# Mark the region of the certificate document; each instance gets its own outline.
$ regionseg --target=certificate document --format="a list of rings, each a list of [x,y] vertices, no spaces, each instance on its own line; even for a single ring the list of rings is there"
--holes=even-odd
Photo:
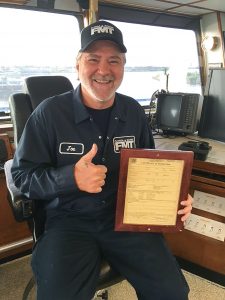
[[[177,212],[180,207],[180,202],[187,198],[193,158],[193,153],[189,151],[165,151],[133,149],[123,149],[121,152],[121,159],[119,185],[118,193],[115,230],[124,231],[177,231],[182,230],[183,225]]]

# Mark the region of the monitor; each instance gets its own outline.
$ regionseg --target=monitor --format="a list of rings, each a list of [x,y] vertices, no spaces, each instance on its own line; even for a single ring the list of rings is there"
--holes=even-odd
[[[225,68],[219,68],[217,69],[210,69],[206,84],[202,109],[198,134],[202,137],[209,138],[220,141],[225,142]]]
[[[157,101],[156,118],[156,125],[157,129],[161,129],[164,134],[180,135],[184,135],[191,134],[195,132],[197,128],[197,123],[199,107],[199,100],[200,96],[199,94],[181,93],[159,93]]]

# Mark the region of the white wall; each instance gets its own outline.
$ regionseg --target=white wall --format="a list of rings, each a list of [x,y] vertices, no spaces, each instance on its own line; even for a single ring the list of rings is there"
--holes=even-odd
[[[223,51],[222,42],[223,37],[221,35],[220,29],[218,25],[218,18],[216,13],[211,13],[213,14],[209,14],[202,17],[201,22],[202,37],[210,35],[213,36],[217,37],[218,43],[217,47],[215,49],[207,51],[205,53],[206,62],[208,66],[216,64],[223,66],[224,60],[224,55]],[[225,14],[220,14],[222,30],[224,30],[225,32]]]

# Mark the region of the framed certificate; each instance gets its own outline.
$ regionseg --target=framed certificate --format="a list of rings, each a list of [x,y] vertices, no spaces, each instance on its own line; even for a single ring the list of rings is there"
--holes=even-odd
[[[166,232],[181,231],[183,227],[180,214],[178,217],[177,212],[181,207],[180,201],[187,199],[193,161],[193,151],[172,151],[162,150],[140,149],[121,149],[119,181],[117,201],[115,227],[115,231],[130,231],[153,232]]]

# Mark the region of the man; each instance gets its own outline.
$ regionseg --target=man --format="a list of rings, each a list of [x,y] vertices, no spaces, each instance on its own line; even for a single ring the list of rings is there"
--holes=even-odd
[[[175,260],[168,249],[161,234],[153,233],[114,232],[114,223],[121,141],[129,141],[129,148],[154,148],[154,142],[142,107],[132,98],[116,93],[123,79],[126,50],[120,30],[112,24],[101,20],[85,28],[81,35],[81,49],[77,58],[77,70],[81,84],[76,90],[45,100],[32,114],[25,128],[16,152],[12,169],[12,173],[16,186],[29,197],[35,199],[44,205],[46,213],[45,229],[35,246],[32,257],[32,265],[37,283],[37,299],[42,300],[90,300],[94,295],[102,256],[130,282],[136,291],[139,300],[187,300],[189,288]],[[182,202],[184,208],[178,212],[184,222],[191,210],[192,199],[189,195],[187,200]]]

